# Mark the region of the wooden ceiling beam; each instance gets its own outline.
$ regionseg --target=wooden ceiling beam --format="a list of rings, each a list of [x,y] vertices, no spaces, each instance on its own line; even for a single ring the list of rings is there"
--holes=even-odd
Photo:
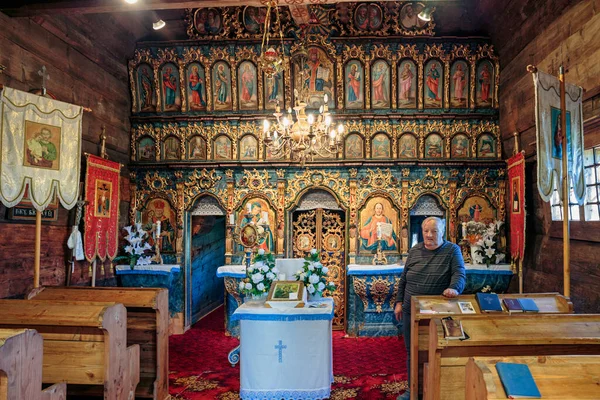
[[[51,1],[31,0],[24,0],[18,6],[4,7],[0,8],[3,13],[13,17],[26,17],[44,14],[80,14],[113,13],[150,10],[159,10],[212,7],[243,6],[247,5],[258,6],[265,6],[267,0],[141,0],[134,4],[129,4],[122,0],[87,0],[83,1],[71,0],[55,0]],[[323,4],[331,4],[345,2],[352,2],[357,0],[279,0],[280,5],[306,6],[314,3]],[[436,0],[431,2],[433,6],[439,3],[459,3],[464,0]]]

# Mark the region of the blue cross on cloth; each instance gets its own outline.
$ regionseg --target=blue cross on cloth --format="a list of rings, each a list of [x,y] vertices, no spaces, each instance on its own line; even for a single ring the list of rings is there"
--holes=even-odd
[[[278,362],[281,363],[282,363],[282,355],[283,349],[287,349],[287,345],[283,345],[282,342],[282,340],[278,340],[278,345],[275,345],[274,348],[278,350],[279,353],[278,358]]]

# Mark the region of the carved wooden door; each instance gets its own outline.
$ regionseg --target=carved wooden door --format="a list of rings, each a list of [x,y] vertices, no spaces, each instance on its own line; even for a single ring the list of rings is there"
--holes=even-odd
[[[310,250],[314,248],[318,250],[321,257],[321,263],[329,269],[328,275],[330,280],[335,283],[336,289],[333,295],[335,306],[333,324],[333,329],[339,330],[344,329],[345,321],[345,264],[344,215],[342,211],[317,209],[308,211],[298,211],[293,214],[293,235],[292,239],[293,257],[298,258],[304,258]]]

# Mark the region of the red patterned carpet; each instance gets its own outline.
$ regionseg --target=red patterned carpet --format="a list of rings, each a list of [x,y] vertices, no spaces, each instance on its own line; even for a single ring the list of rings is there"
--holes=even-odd
[[[227,353],[239,343],[238,339],[225,336],[223,308],[219,308],[196,324],[190,331],[183,335],[170,337],[170,392],[174,400],[218,399],[227,400],[239,399],[239,366],[232,368],[227,361]],[[372,338],[345,338],[343,332],[334,332],[333,339],[334,382],[332,386],[331,400],[357,399],[371,400],[394,399],[406,389],[406,364],[403,340],[396,337]]]

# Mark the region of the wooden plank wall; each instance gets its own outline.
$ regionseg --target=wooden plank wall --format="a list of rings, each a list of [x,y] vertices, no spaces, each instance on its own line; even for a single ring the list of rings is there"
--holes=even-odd
[[[41,87],[41,79],[36,72],[45,64],[50,76],[47,88],[57,99],[91,108],[93,113],[84,113],[82,152],[99,154],[99,137],[102,125],[106,126],[108,155],[110,159],[126,165],[128,161],[130,100],[126,62],[133,52],[136,38],[143,36],[135,24],[125,24],[116,17],[109,15],[81,15],[23,18],[11,18],[0,12],[0,63],[7,68],[0,76],[0,82],[7,86],[26,91]],[[7,209],[0,205],[0,298],[22,296],[33,283],[34,223],[26,223],[7,220]],[[43,223],[42,232],[41,265],[41,285],[65,285],[66,263],[72,254],[66,245],[74,213],[59,207],[57,222]],[[71,283],[88,285],[91,279],[88,262],[77,262]],[[129,193],[128,182],[121,181],[120,227],[127,223]],[[114,279],[107,262],[104,276],[98,269],[98,284]],[[122,177],[128,178],[128,171],[125,166]]]
[[[479,11],[491,16],[488,29],[500,57],[501,70],[500,91],[500,124],[503,137],[504,156],[508,157],[513,151],[513,132],[518,131],[521,135],[521,147],[526,151],[527,169],[527,197],[528,216],[524,287],[526,292],[563,291],[562,240],[562,223],[551,221],[549,204],[542,202],[537,191],[536,179],[537,169],[533,79],[526,69],[527,64],[537,65],[540,70],[557,75],[560,62],[565,64],[567,81],[581,86],[586,90],[584,99],[585,145],[589,147],[600,145],[600,22],[600,0],[535,0],[509,1],[494,13],[490,12],[497,2],[485,0],[479,3]],[[598,312],[600,306],[600,222],[590,223],[572,223],[571,228],[571,296],[576,312]]]

